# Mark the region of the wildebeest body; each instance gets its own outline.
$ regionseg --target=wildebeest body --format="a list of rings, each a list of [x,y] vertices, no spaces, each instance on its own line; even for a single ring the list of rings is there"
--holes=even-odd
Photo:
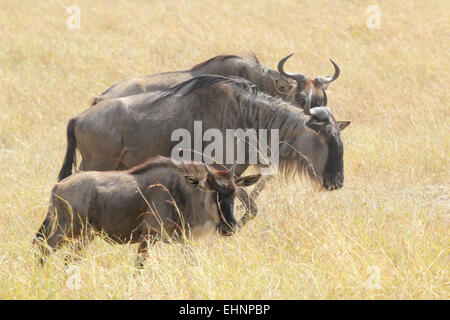
[[[151,175],[131,175],[126,172],[87,172],[75,175],[58,183],[52,191],[58,214],[65,214],[67,219],[72,219],[74,235],[79,235],[83,227],[88,225],[96,231],[103,232],[115,240],[135,243],[151,228],[152,234],[161,233],[161,227],[164,226],[164,232],[170,236],[176,228],[182,225],[179,214],[175,205],[182,209],[182,215],[187,223],[194,226],[201,225],[201,221],[218,223],[219,219],[213,195],[205,196],[205,192],[186,187],[186,183],[182,177],[172,174],[168,168],[154,169]],[[159,217],[160,221],[154,216],[160,213],[165,213]],[[70,215],[70,209],[73,213],[73,219]],[[150,209],[148,204],[155,206]],[[168,190],[165,190],[160,186],[164,186]]]
[[[179,83],[197,76],[209,74],[216,75],[241,77],[255,83],[263,91],[273,96],[280,95],[282,98],[290,100],[293,96],[293,86],[295,82],[284,77],[277,72],[266,68],[260,65],[256,58],[248,59],[233,55],[221,55],[210,59],[201,63],[189,70],[158,73],[144,77],[133,78],[117,82],[110,87],[94,100],[93,105],[107,99],[125,97],[137,94],[165,90]]]
[[[279,130],[279,152],[280,168],[286,172],[304,172],[330,190],[341,188],[343,184],[343,150],[339,132],[349,124],[336,121],[333,116],[322,108],[311,108],[311,113],[325,115],[323,119],[316,119],[276,98],[256,92],[248,81],[241,79],[216,76],[200,76],[182,83],[170,89],[157,93],[149,93],[105,101],[89,109],[70,121],[69,128],[73,129],[69,136],[73,136],[75,142],[70,146],[70,139],[64,163],[59,175],[60,179],[71,174],[74,161],[74,144],[78,147],[83,158],[83,170],[115,170],[129,168],[140,163],[149,157],[156,155],[170,156],[179,141],[171,141],[172,134],[176,129],[185,128],[194,140],[194,120],[202,121],[203,130],[218,129],[222,134],[228,129],[238,128],[260,130],[258,129]],[[256,214],[256,204],[240,191],[239,196],[248,206],[253,215]],[[235,171],[238,177],[249,165],[247,160]],[[222,153],[226,156],[229,151],[224,143]],[[307,99],[308,111],[311,99],[311,93]],[[202,151],[209,142],[203,142]],[[331,152],[329,148],[337,149]]]
[[[281,60],[278,68],[280,72],[267,68],[261,65],[256,57],[248,58],[244,58],[234,55],[222,55],[214,57],[195,66],[191,70],[158,73],[144,77],[129,79],[117,82],[102,93],[99,97],[95,98],[92,104],[94,105],[104,100],[123,97],[143,93],[165,90],[177,84],[197,76],[210,74],[231,77],[240,77],[256,84],[261,91],[269,95],[280,98],[298,107],[303,107],[308,92],[311,88],[313,92],[311,99],[312,107],[318,107],[322,105],[326,105],[326,96],[325,91],[329,83],[335,80],[339,75],[339,67],[333,62],[335,66],[335,75],[331,78],[319,77],[312,79],[303,74],[291,74],[284,71],[283,66],[285,62],[292,54]]]
[[[191,238],[197,238],[217,230],[223,235],[230,235],[235,231],[236,221],[233,213],[234,199],[236,192],[236,186],[248,186],[258,181],[259,175],[234,179],[235,165],[231,170],[213,171],[203,164],[174,163],[170,158],[155,157],[127,171],[112,171],[104,172],[92,171],[75,174],[61,181],[53,188],[47,217],[36,236],[35,242],[43,256],[48,254],[45,244],[55,250],[69,239],[80,240],[89,240],[97,233],[106,234],[110,240],[121,243],[128,242],[132,243],[139,242],[140,253],[146,252],[147,241],[152,242],[163,239],[183,240],[185,236]]]
[[[227,92],[227,88],[219,87],[210,87],[206,95],[203,89],[185,96],[179,95],[169,103],[153,105],[153,101],[159,95],[151,93],[105,101],[86,110],[77,117],[74,131],[79,149],[83,158],[83,170],[115,170],[121,168],[129,168],[141,163],[150,157],[156,155],[170,156],[173,148],[178,142],[170,140],[170,133],[179,128],[184,128],[193,133],[194,120],[201,120],[204,128],[216,128],[224,132],[228,128],[246,128],[250,126],[242,117],[236,101],[239,97],[234,97],[232,92]],[[85,151],[95,149],[95,153]]]

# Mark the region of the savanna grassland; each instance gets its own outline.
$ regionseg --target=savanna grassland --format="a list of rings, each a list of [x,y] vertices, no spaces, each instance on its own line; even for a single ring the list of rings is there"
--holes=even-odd
[[[146,1],[30,1],[0,0],[0,299],[90,299],[94,298],[151,299],[413,299],[449,299],[449,129],[450,37],[450,1],[377,1],[381,16],[380,29],[368,29],[366,9],[376,1]],[[193,243],[193,252],[187,256],[179,245],[157,244],[150,253],[148,262],[141,275],[134,276],[135,245],[113,246],[100,239],[94,241],[77,267],[66,270],[64,266],[65,249],[52,256],[44,269],[36,267],[31,241],[45,216],[51,188],[55,182],[66,148],[66,126],[68,119],[88,107],[92,98],[118,80],[165,71],[186,69],[217,54],[247,54],[252,50],[266,66],[275,69],[278,60],[292,52],[296,53],[286,65],[286,70],[304,72],[311,76],[331,74],[333,69],[327,58],[333,58],[342,68],[341,77],[328,88],[329,105],[339,120],[352,120],[352,124],[341,134],[345,147],[345,184],[342,190],[332,192],[318,191],[306,182],[295,179],[275,182],[262,192],[258,202],[261,213],[239,233],[226,239],[216,236]],[[70,15],[65,11],[73,3],[81,9],[81,29],[69,30],[66,21]]]

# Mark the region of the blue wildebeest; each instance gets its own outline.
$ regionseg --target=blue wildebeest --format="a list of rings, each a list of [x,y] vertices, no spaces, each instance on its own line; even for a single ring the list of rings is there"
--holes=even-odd
[[[313,79],[301,73],[293,74],[284,71],[284,63],[293,55],[291,54],[279,61],[278,68],[279,72],[267,68],[261,65],[255,55],[250,59],[244,58],[234,55],[222,55],[214,57],[195,66],[191,70],[159,73],[144,77],[130,79],[121,81],[114,84],[106,90],[98,97],[94,99],[93,105],[107,99],[123,97],[148,92],[153,92],[167,89],[181,82],[196,76],[209,74],[216,75],[241,77],[255,83],[261,91],[272,96],[277,97],[296,106],[303,108],[307,96],[310,90],[312,90],[311,104],[313,108],[327,104],[325,91],[330,83],[338,78],[340,70],[337,64],[331,61],[335,69],[333,77],[324,77],[320,76]]]
[[[155,157],[127,171],[118,171],[100,172],[96,171],[84,172],[73,175],[56,184],[52,190],[49,209],[44,222],[38,232],[34,241],[38,247],[42,264],[52,249],[56,249],[69,240],[78,240],[78,244],[86,244],[99,232],[106,234],[111,241],[121,243],[139,243],[138,256],[138,265],[141,267],[147,251],[147,243],[167,239],[182,240],[186,237],[198,238],[217,229],[221,235],[231,235],[235,230],[236,223],[233,213],[234,200],[237,186],[249,186],[258,181],[260,175],[233,178],[234,165],[230,170],[217,171],[204,164],[176,163],[169,158]]]
[[[343,161],[343,144],[340,137],[340,132],[349,125],[350,121],[337,121],[327,107],[310,108],[311,91],[307,98],[304,111],[298,109],[278,99],[257,91],[251,87],[251,83],[241,78],[229,78],[218,76],[198,76],[157,94],[149,93],[114,99],[106,100],[88,109],[69,121],[67,129],[67,149],[63,165],[59,174],[59,181],[70,175],[75,162],[76,148],[80,151],[83,160],[83,171],[95,170],[104,171],[130,168],[155,155],[170,156],[177,143],[170,138],[175,129],[183,128],[192,133],[194,129],[194,120],[202,121],[203,130],[216,129],[223,133],[230,128],[279,130],[279,164],[282,172],[305,173],[327,190],[341,189],[344,180]],[[250,218],[256,214],[256,203],[240,190],[239,197],[246,203],[251,212]],[[248,162],[237,166],[236,175],[240,176],[249,166]],[[223,155],[232,151],[224,148]]]

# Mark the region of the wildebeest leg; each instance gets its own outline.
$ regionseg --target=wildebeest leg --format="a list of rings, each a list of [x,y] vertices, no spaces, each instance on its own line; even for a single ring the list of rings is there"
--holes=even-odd
[[[126,170],[132,167],[133,166],[128,166],[127,163],[128,158],[132,156],[132,154],[130,150],[126,148],[125,147],[122,151],[116,166],[115,169],[116,170],[120,171],[122,170]]]
[[[148,249],[149,245],[153,246],[156,241],[156,237],[148,233],[144,236],[140,236],[138,250],[135,266],[137,267],[135,268],[141,269],[143,268],[148,255]]]
[[[257,206],[256,204],[249,195],[246,189],[240,186],[237,191],[237,198],[240,200],[241,204],[238,208],[245,208],[245,214],[237,224],[237,229],[243,227],[249,220],[253,219],[253,217],[257,215]],[[247,165],[238,165],[235,171],[235,177],[239,177],[246,171],[249,166]]]
[[[123,160],[125,156],[129,151],[125,149],[115,156],[106,156],[100,153],[97,153],[91,157],[84,157],[82,162],[83,164],[83,171],[102,171],[117,170],[118,168],[125,169],[127,168],[123,164]]]
[[[136,268],[141,269],[144,267],[144,264],[148,255],[148,243],[146,239],[143,239],[139,244],[137,257],[136,262]]]
[[[102,159],[99,158],[95,159],[83,160],[83,171],[104,171],[115,170],[116,167],[118,163],[117,159],[113,158],[108,158]]]
[[[238,228],[242,228],[248,221],[254,218],[257,214],[257,206],[255,202],[251,197],[245,188],[239,188],[238,191],[237,196],[241,202],[242,203],[239,207],[239,208],[243,208],[245,209],[245,213],[238,223]]]
[[[193,247],[191,243],[187,242],[184,242],[181,249],[186,262],[190,264],[193,263],[197,263],[198,261],[196,254]]]
[[[45,263],[48,257],[51,253],[52,252],[51,248],[49,248],[44,238],[37,238],[37,237],[33,240],[33,244],[36,248],[38,252],[35,255],[37,260],[42,267]]]
[[[45,235],[39,236],[39,233],[33,241],[39,252],[38,254],[38,258],[41,265],[44,265],[49,255],[54,251],[61,247],[65,240],[65,235],[63,231],[59,226],[55,231],[48,236]]]
[[[272,176],[264,176],[256,185],[255,187],[249,195],[246,189],[242,188],[238,189],[238,196],[242,203],[246,211],[244,215],[238,223],[238,227],[241,228],[249,221],[253,219],[257,214],[257,210],[256,199],[260,193],[266,185],[272,178]]]
[[[67,266],[73,263],[73,262],[77,262],[81,259],[81,255],[93,239],[94,237],[92,233],[89,234],[72,242],[71,245],[72,252],[66,255],[65,260],[65,265]]]

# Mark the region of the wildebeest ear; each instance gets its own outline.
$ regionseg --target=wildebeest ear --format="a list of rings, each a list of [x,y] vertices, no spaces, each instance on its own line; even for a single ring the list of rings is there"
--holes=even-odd
[[[195,177],[191,176],[185,176],[185,180],[187,184],[194,188],[197,188],[199,185],[199,179]]]
[[[306,125],[317,133],[321,132],[320,131],[323,127],[323,123],[320,123],[313,119],[310,119],[310,120],[306,122]]]
[[[251,186],[252,185],[258,181],[261,177],[261,174],[254,174],[256,175],[252,175],[243,177],[239,177],[234,180],[236,186],[245,187]]]
[[[341,131],[343,130],[351,124],[351,121],[337,121],[337,125],[339,130]]]
[[[280,92],[281,93],[287,93],[291,91],[293,89],[291,85],[287,82],[279,79],[275,79],[274,81],[276,90]]]

